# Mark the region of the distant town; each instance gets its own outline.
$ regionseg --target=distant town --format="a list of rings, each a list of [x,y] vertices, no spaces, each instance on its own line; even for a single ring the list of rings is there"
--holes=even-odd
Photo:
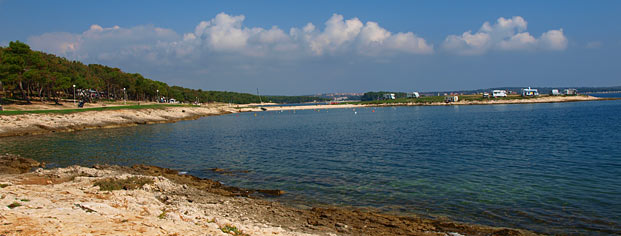
[[[326,93],[310,95],[313,96],[339,102],[346,101],[388,100],[400,98],[412,98],[438,96],[480,95],[484,98],[492,98],[505,97],[508,95],[532,96],[547,95],[557,96],[564,95],[570,95],[597,93],[612,93],[621,91],[621,86],[613,86],[609,87],[524,87],[502,87],[482,89],[472,90],[442,91],[428,91],[424,92],[418,91],[405,92],[385,91],[358,93],[349,93],[345,92],[339,93]]]

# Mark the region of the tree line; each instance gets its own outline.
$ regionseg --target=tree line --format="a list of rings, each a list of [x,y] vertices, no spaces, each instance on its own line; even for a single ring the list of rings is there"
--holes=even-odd
[[[200,89],[191,89],[178,86],[170,86],[166,83],[149,79],[138,73],[129,73],[121,71],[120,69],[97,64],[90,64],[86,65],[78,61],[71,61],[55,55],[33,50],[26,44],[19,41],[9,43],[9,47],[0,47],[0,92],[5,97],[21,100],[29,103],[34,99],[42,101],[52,101],[59,103],[61,99],[76,98],[81,98],[80,95],[97,100],[120,100],[124,99],[142,101],[157,101],[163,97],[175,99],[182,102],[218,102],[242,104],[264,102],[287,103],[299,103],[326,100],[321,98],[310,96],[258,96],[253,94],[221,91],[204,91]],[[74,97],[75,90],[81,91]]]

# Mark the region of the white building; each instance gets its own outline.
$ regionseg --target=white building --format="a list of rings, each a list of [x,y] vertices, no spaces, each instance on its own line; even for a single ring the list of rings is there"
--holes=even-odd
[[[522,89],[522,96],[539,96],[538,90],[536,89],[531,89],[531,87],[526,88],[528,89]]]

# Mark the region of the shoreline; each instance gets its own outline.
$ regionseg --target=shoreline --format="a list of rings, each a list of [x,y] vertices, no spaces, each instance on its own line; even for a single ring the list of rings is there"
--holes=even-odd
[[[227,114],[235,112],[234,110],[227,109],[223,106],[205,106],[201,107],[167,107],[159,108],[127,109],[96,111],[87,111],[63,114],[30,114],[10,115],[0,116],[0,137],[32,135],[59,132],[69,132],[83,130],[106,128],[115,128],[133,126],[145,124],[172,123],[185,120],[193,120],[207,116]]]
[[[82,130],[105,128],[116,128],[148,124],[171,123],[186,120],[193,120],[208,116],[245,112],[263,112],[259,104],[250,104],[230,106],[226,104],[211,104],[204,106],[188,106],[153,108],[126,109],[95,111],[84,111],[62,114],[50,113],[36,114],[0,115],[0,137],[32,135],[60,132],[70,132]],[[319,105],[285,106],[275,106],[265,107],[266,111],[280,111],[322,109],[333,109],[398,106],[445,106],[478,105],[520,104],[595,101],[616,100],[620,98],[601,98],[590,96],[573,96],[571,97],[545,97],[526,99],[496,100],[486,101],[462,101],[451,103],[438,102],[430,103],[393,103],[371,104],[341,104]],[[58,110],[53,107],[48,106],[44,109],[53,110]],[[23,110],[25,107],[18,107],[13,110]],[[34,106],[39,109],[43,106]],[[95,107],[89,104],[91,108]]]
[[[445,219],[429,219],[417,215],[401,216],[386,214],[366,209],[348,209],[341,207],[317,207],[310,209],[299,209],[276,202],[231,194],[230,187],[218,185],[215,181],[199,178],[172,170],[153,166],[138,165],[130,167],[118,166],[95,166],[91,168],[77,166],[49,169],[39,168],[41,163],[16,156],[0,154],[0,161],[4,165],[15,169],[0,169],[0,207],[2,214],[0,218],[0,232],[8,235],[21,234],[69,235],[86,234],[112,235],[116,234],[183,235],[231,235],[224,232],[239,232],[235,235],[438,235],[537,235],[525,230],[460,223]],[[132,188],[113,190],[102,190],[101,181],[123,181],[141,178],[146,183]],[[31,172],[26,171],[31,168],[37,168]]]

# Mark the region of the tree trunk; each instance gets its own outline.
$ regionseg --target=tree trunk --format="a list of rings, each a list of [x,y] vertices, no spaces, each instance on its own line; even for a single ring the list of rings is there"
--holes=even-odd
[[[43,86],[40,86],[40,88],[38,92],[38,96],[39,96],[41,102],[43,102],[43,97],[42,93],[43,89]]]
[[[27,83],[26,89],[27,95],[29,98],[30,100],[32,97],[32,87],[30,83]]]
[[[3,96],[0,96],[0,111],[3,111],[2,104],[3,100],[2,102],[3,97],[6,96],[4,87],[3,86],[2,81],[0,81],[0,87],[2,90],[2,94]]]
[[[29,104],[31,103],[29,97],[27,97],[25,92],[23,88],[23,84],[21,80],[20,80],[18,84],[19,84],[19,88],[23,99]]]
[[[56,91],[52,90],[53,100],[55,103],[55,105],[62,105],[59,102],[59,97]]]

